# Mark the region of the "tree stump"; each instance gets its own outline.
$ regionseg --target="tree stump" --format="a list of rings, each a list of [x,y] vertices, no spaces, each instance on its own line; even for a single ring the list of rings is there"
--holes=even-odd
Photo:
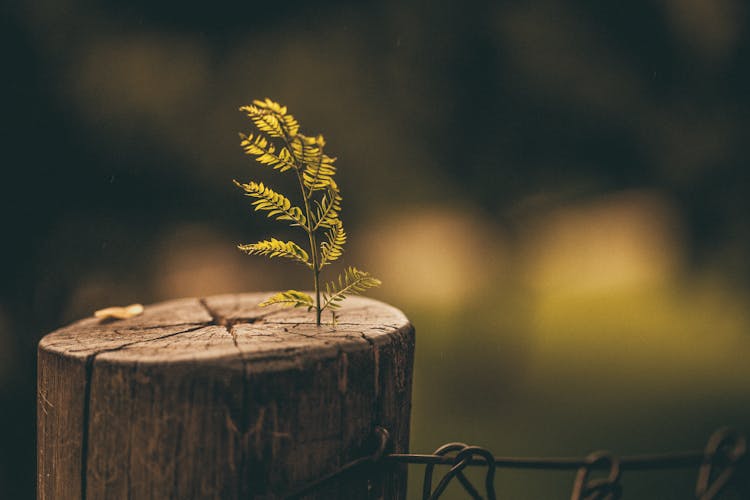
[[[408,451],[414,328],[399,310],[372,299],[355,297],[345,300],[337,325],[315,326],[313,314],[299,309],[257,308],[257,304],[268,294],[241,294],[176,300],[148,306],[142,315],[117,322],[88,318],[47,335],[39,344],[38,371],[38,499],[203,499],[278,498],[336,470],[341,465],[374,451],[373,430],[379,425],[390,431],[392,452]],[[390,466],[336,480],[308,498],[405,498],[406,466]]]

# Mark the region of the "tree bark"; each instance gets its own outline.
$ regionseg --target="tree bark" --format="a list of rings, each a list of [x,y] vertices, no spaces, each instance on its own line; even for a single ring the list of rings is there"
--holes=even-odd
[[[374,428],[379,425],[390,431],[392,452],[408,451],[414,328],[400,311],[378,301],[356,297],[345,300],[336,326],[315,326],[313,314],[299,309],[257,308],[266,294],[242,294],[178,300],[147,306],[142,316],[116,321],[85,319],[48,335],[39,343],[38,374],[38,499],[210,499],[279,498],[374,450]],[[308,498],[404,498],[406,493],[406,467],[399,466],[367,471],[335,481]]]

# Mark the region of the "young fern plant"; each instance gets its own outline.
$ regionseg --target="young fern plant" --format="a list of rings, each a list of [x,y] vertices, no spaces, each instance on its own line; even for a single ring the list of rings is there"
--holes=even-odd
[[[334,179],[336,158],[328,156],[324,151],[325,141],[322,135],[308,136],[301,133],[298,121],[288,112],[286,107],[267,98],[239,108],[251,119],[257,130],[254,134],[240,134],[242,148],[261,165],[296,176],[300,190],[301,207],[294,205],[290,199],[260,182],[234,183],[244,191],[245,195],[254,199],[252,203],[256,211],[267,211],[267,216],[301,229],[307,236],[305,248],[292,241],[283,241],[273,238],[255,243],[239,245],[239,249],[249,254],[285,258],[302,264],[312,270],[314,297],[296,290],[289,290],[275,294],[262,302],[260,306],[276,304],[293,307],[307,307],[308,311],[315,310],[316,323],[320,326],[322,311],[329,309],[336,324],[336,311],[348,295],[359,294],[370,288],[380,285],[380,281],[366,272],[350,266],[336,279],[321,285],[321,271],[342,256],[347,237],[340,217],[342,198],[339,188]]]

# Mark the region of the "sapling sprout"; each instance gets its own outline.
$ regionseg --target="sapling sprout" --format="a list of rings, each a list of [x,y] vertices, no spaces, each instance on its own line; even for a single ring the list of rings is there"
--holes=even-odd
[[[304,244],[272,238],[255,243],[238,245],[239,249],[249,254],[285,258],[307,266],[312,273],[314,296],[295,290],[289,290],[275,294],[261,302],[260,307],[275,304],[293,307],[307,307],[309,311],[315,310],[316,325],[321,325],[321,313],[327,309],[331,311],[334,325],[336,321],[336,311],[347,296],[361,293],[370,288],[380,285],[380,281],[366,272],[349,265],[335,280],[321,284],[321,273],[326,266],[341,258],[347,238],[341,218],[342,200],[340,190],[334,179],[336,172],[336,159],[324,153],[325,140],[322,135],[308,136],[301,133],[298,121],[288,112],[286,107],[267,98],[239,108],[251,119],[257,131],[246,135],[240,134],[242,148],[261,165],[295,176],[298,182],[301,207],[293,204],[289,198],[260,182],[233,182],[253,199],[254,210],[267,212],[267,216],[301,229],[307,237]]]

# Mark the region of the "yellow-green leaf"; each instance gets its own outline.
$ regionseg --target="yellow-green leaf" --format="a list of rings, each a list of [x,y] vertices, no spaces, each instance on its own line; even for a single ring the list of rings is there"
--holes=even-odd
[[[324,304],[321,309],[329,308],[334,310],[340,307],[340,302],[345,299],[348,295],[357,295],[370,288],[381,285],[381,281],[373,277],[368,273],[351,266],[338,276],[338,280],[330,282],[325,285],[324,298]]]
[[[306,222],[306,218],[299,207],[292,206],[290,200],[283,195],[265,186],[262,182],[258,183],[251,181],[247,184],[243,184],[235,180],[234,184],[244,190],[246,195],[257,199],[252,203],[256,211],[260,210],[268,212],[268,217],[276,217],[277,220],[292,222],[292,226],[300,226],[307,230]]]
[[[323,195],[320,201],[315,200],[315,209],[312,213],[313,222],[311,223],[314,231],[321,227],[330,228],[334,227],[339,221],[339,214],[341,207],[342,198],[334,181],[331,181],[328,192]]]
[[[342,222],[338,220],[338,223],[329,229],[325,235],[327,241],[321,242],[321,258],[320,267],[327,265],[341,257],[347,236],[344,230]]]
[[[251,255],[263,255],[271,257],[269,258],[282,257],[292,259],[311,267],[312,265],[309,260],[307,252],[294,242],[290,241],[285,242],[272,237],[270,240],[265,240],[251,244],[238,245],[239,249]]]
[[[267,165],[282,172],[296,167],[293,156],[285,146],[277,150],[276,146],[269,141],[264,136],[251,134],[246,136],[240,133],[241,141],[241,145],[246,154],[250,156],[254,156],[256,161],[263,165]]]
[[[292,115],[287,113],[287,108],[267,98],[264,100],[254,100],[252,105],[242,106],[239,110],[246,113],[259,130],[267,134],[272,137],[282,138],[288,140],[296,136],[299,129],[299,125],[296,119]]]
[[[314,303],[312,297],[305,293],[294,290],[289,290],[287,291],[278,293],[268,298],[259,304],[260,307],[264,307],[276,304],[287,307],[308,307],[308,309],[314,307]]]

